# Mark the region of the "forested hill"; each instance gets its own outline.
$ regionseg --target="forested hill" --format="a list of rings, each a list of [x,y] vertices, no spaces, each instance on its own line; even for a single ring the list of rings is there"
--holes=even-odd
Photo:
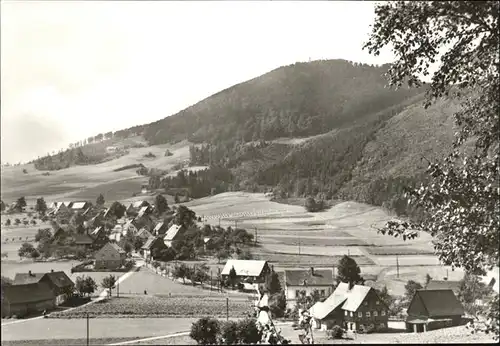
[[[368,114],[375,113],[400,103],[404,100],[417,94],[418,90],[401,89],[396,91],[386,88],[387,81],[383,75],[389,66],[376,67],[363,64],[354,64],[344,60],[329,60],[294,64],[289,66],[281,67],[261,76],[222,91],[176,114],[145,126],[143,136],[152,144],[159,144],[187,138],[194,143],[209,142],[214,143],[242,141],[269,140],[281,137],[302,137],[325,133],[331,130],[360,121]]]
[[[190,148],[191,165],[212,165],[212,172],[175,178],[150,177],[151,187],[183,188],[194,197],[201,197],[213,189],[217,192],[232,190],[266,191],[272,189],[280,196],[314,196],[355,200],[376,205],[384,205],[400,213],[407,213],[407,206],[401,195],[402,186],[416,184],[421,178],[426,166],[421,157],[430,160],[443,157],[450,147],[453,136],[453,115],[455,104],[444,99],[425,111],[422,105],[424,90],[401,88],[397,90],[388,88],[384,74],[388,66],[379,67],[352,63],[342,60],[331,60],[295,64],[274,70],[264,75],[226,89],[176,114],[156,122],[115,132],[114,137],[122,138],[140,134],[152,145],[171,143],[187,139],[192,143],[203,144]]]

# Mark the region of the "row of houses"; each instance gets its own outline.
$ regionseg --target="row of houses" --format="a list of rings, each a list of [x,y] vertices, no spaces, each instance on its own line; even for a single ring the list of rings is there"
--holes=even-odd
[[[33,273],[30,271],[27,273],[16,273],[14,280],[12,285],[2,287],[1,306],[2,317],[19,316],[25,316],[31,314],[53,309],[57,306],[64,303],[73,292],[75,287],[71,279],[62,271],[52,272],[46,273]]]
[[[317,269],[311,267],[307,269],[295,269],[280,271],[278,275],[285,293],[288,308],[292,309],[296,306],[299,292],[305,291],[306,295],[310,295],[316,290],[325,301],[315,303],[309,310],[315,328],[325,330],[330,329],[336,325],[348,330],[353,330],[358,332],[383,331],[388,329],[389,308],[379,296],[374,288],[364,285],[351,285],[341,282],[335,288],[335,269]],[[457,297],[458,292],[452,289],[441,281],[431,281],[426,289],[416,291],[407,310],[406,327],[408,331],[421,332],[464,323],[465,310]],[[264,283],[272,269],[267,261],[249,260],[228,260],[221,273],[223,279],[228,279],[230,270],[234,268],[238,280],[243,283],[253,285],[260,283]]]

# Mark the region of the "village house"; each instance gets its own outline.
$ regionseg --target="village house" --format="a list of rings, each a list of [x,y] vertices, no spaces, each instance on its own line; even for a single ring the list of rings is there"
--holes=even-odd
[[[126,214],[129,215],[137,215],[141,209],[141,208],[145,207],[149,207],[151,206],[150,203],[144,200],[141,200],[134,202],[129,205],[126,210]]]
[[[229,259],[226,263],[221,273],[223,279],[226,280],[229,278],[229,274],[232,268],[234,268],[239,282],[244,281],[250,283],[264,283],[271,272],[271,269],[267,261],[263,260],[237,260]]]
[[[169,230],[168,225],[168,224],[164,222],[160,222],[156,224],[156,225],[153,229],[152,233],[156,236],[160,235],[164,235]]]
[[[383,331],[388,328],[388,308],[384,302],[379,298],[375,290],[369,286],[357,285],[350,287],[348,283],[340,283],[332,294],[323,302],[318,302],[309,310],[314,320],[315,328],[319,328],[324,330],[331,329],[335,324],[349,330],[354,330],[358,332]]]
[[[421,332],[448,327],[461,325],[464,321],[463,316],[465,312],[463,307],[451,289],[445,290],[441,289],[435,290],[417,290],[411,301],[407,311],[408,316],[406,320],[406,327],[408,331]]]
[[[86,233],[82,234],[75,234],[74,237],[74,241],[75,245],[84,249],[88,249],[92,247],[94,243],[94,239],[88,234]]]
[[[134,235],[137,234],[139,227],[138,228],[138,223],[135,218],[131,220],[129,220],[122,226],[123,228],[122,235],[124,236],[129,232]]]
[[[99,249],[106,244],[109,240],[106,234],[106,232],[103,226],[97,226],[89,235],[92,237],[93,241],[93,248],[98,249]]]
[[[143,252],[143,256],[146,261],[148,261],[152,259],[152,254],[154,250],[159,250],[166,249],[167,247],[164,242],[162,237],[160,236],[153,236],[149,238],[148,238],[146,242],[141,248]]]
[[[140,229],[136,235],[136,237],[143,239],[145,242],[148,238],[152,237],[152,235],[147,228],[144,227]]]
[[[183,225],[179,225],[173,224],[168,230],[163,238],[164,241],[166,246],[171,247],[173,242],[177,240],[181,239],[185,231],[185,227]]]
[[[139,218],[150,215],[152,213],[153,209],[154,208],[150,205],[145,206],[141,207],[138,213],[137,217]]]
[[[126,256],[126,252],[119,246],[115,243],[106,243],[100,250],[96,252],[95,257],[95,269],[106,269],[110,270],[117,269],[125,265]]]
[[[314,291],[318,292],[320,296],[326,298],[333,292],[334,284],[334,276],[333,269],[314,269],[312,266],[310,269],[284,270],[283,275],[283,287],[285,291],[286,299],[288,308],[294,308],[296,304],[296,300],[300,291],[305,291],[306,295],[310,296]]]
[[[48,273],[33,273],[30,271],[27,273],[16,273],[13,283],[15,286],[19,285],[23,285],[37,283],[43,283],[47,284],[54,294],[55,298],[55,304],[59,305],[63,303],[70,297],[74,290],[75,286],[71,279],[68,277],[64,271],[59,271],[55,272],[52,270]]]
[[[84,202],[73,202],[70,208],[72,210],[75,212],[80,212],[82,213],[91,207],[91,203],[86,201],[82,201]]]
[[[51,310],[55,308],[56,297],[48,285],[48,284],[41,282],[27,284],[11,285],[2,287],[1,304],[1,312],[2,318],[14,316],[21,317],[47,310]]]
[[[48,212],[48,215],[51,216],[56,216],[60,214],[66,213],[70,213],[71,212],[70,208],[64,203],[71,203],[69,202],[60,202],[62,203],[57,203],[57,205],[55,208]]]

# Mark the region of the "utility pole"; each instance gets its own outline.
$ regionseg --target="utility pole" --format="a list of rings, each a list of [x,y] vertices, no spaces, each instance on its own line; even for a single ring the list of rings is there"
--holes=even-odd
[[[399,278],[399,264],[398,255],[396,255],[396,259],[397,271],[397,278]]]
[[[86,322],[87,330],[86,328],[87,333],[86,338],[87,342],[87,346],[89,346],[89,313],[87,313],[86,316]]]
[[[230,298],[226,297],[226,319],[228,322],[229,312],[229,299]]]
[[[119,297],[119,281],[117,281],[117,297]]]
[[[301,243],[300,235],[299,234],[298,241],[298,248],[299,262],[300,264],[300,253],[301,255],[300,251],[301,253],[300,249],[301,251],[300,247]]]
[[[213,284],[212,277],[212,269],[210,272],[210,291],[212,291],[212,282]]]
[[[255,228],[255,244],[254,244],[256,247],[257,243],[257,234],[258,236],[257,228]]]

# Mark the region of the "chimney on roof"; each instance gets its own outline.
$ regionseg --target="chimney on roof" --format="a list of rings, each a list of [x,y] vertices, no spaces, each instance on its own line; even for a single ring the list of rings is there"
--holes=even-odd
[[[354,284],[351,280],[348,284],[349,290],[351,290],[353,288]]]
[[[55,272],[53,271],[55,270],[51,269],[51,273]]]

